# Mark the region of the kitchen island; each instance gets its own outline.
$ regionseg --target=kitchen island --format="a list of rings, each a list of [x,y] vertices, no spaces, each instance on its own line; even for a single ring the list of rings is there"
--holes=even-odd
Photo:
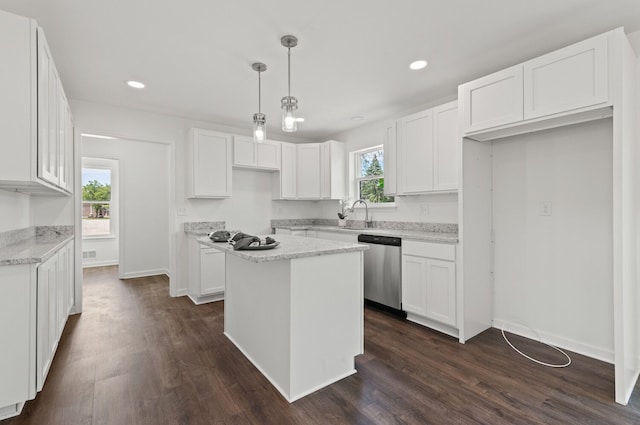
[[[356,372],[353,358],[363,352],[363,252],[368,247],[358,244],[291,236],[277,235],[279,246],[269,250],[235,251],[228,243],[216,243],[202,237],[198,242],[225,252],[226,276],[224,319],[224,333],[279,391],[290,403]]]

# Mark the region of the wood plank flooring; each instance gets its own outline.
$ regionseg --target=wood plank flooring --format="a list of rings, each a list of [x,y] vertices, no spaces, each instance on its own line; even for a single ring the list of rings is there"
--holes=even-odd
[[[496,330],[490,330],[462,345],[449,337],[370,309],[365,312],[365,354],[355,360],[358,373],[292,404],[287,403],[271,385],[223,335],[223,302],[195,306],[185,297],[169,298],[167,278],[153,277],[120,281],[113,266],[85,270],[84,313],[70,317],[44,389],[34,400],[27,403],[21,416],[0,423],[4,425],[73,425],[276,424],[585,424],[640,424],[640,387],[627,407],[614,404],[613,366],[572,353],[573,364],[567,369],[551,369],[529,362],[510,349]],[[513,337],[516,344],[535,356],[552,361],[564,360],[535,342]]]

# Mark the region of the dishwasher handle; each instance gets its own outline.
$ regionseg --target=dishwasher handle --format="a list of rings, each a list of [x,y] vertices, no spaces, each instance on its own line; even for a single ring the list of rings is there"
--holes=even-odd
[[[394,246],[401,246],[401,238],[397,237],[383,236],[378,235],[360,234],[358,237],[358,242],[381,245]]]

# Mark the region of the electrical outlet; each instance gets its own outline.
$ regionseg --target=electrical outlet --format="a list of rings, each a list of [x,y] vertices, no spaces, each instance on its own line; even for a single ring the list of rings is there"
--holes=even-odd
[[[180,207],[182,208],[177,208],[177,215],[180,216],[186,216],[187,214],[186,208],[184,207]]]
[[[552,202],[550,201],[542,201],[539,206],[539,215],[544,216],[551,216],[552,214]]]
[[[427,204],[424,204],[420,205],[420,215],[421,215],[425,216],[429,214],[429,207]]]

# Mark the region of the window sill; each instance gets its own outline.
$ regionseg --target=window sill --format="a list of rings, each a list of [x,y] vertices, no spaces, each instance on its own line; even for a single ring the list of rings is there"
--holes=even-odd
[[[387,203],[382,203],[368,204],[368,210],[375,209],[396,208],[396,203],[394,202],[389,202]],[[362,204],[358,204],[358,205],[354,207],[354,211],[366,210],[365,209],[365,208]]]

